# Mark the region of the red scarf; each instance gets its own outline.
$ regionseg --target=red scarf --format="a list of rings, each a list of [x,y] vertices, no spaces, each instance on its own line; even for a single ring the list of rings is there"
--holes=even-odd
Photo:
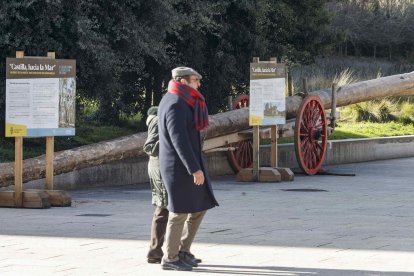
[[[199,91],[194,89],[187,85],[182,84],[178,81],[170,80],[168,87],[168,91],[169,93],[177,95],[186,102],[189,106],[193,108],[194,113],[194,117],[196,125],[196,129],[199,131],[207,127],[208,125],[208,112],[204,97]]]

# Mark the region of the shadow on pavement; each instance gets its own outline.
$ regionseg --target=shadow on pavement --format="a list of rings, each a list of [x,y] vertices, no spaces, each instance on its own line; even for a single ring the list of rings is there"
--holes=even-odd
[[[223,265],[201,265],[200,267],[192,269],[194,272],[207,273],[238,275],[265,276],[275,275],[276,276],[291,276],[298,275],[296,276],[313,275],[324,275],[328,276],[335,275],[347,275],[360,276],[364,275],[375,276],[397,276],[413,275],[412,273],[404,272],[396,272],[368,271],[355,270],[333,269],[298,268],[287,267],[265,266],[245,266]]]

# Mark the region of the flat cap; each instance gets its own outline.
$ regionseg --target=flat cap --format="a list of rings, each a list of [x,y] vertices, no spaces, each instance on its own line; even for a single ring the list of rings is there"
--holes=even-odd
[[[198,77],[200,79],[202,79],[202,77],[198,72],[191,68],[187,67],[177,67],[172,70],[172,78],[174,79],[177,77],[181,77],[194,75]]]

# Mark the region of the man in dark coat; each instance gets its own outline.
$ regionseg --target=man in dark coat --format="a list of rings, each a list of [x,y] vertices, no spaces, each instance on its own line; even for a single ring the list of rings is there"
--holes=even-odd
[[[165,240],[166,250],[162,263],[162,268],[169,270],[191,270],[200,260],[195,258],[190,252],[190,248],[200,224],[207,210],[218,205],[213,193],[212,187],[202,155],[202,147],[200,135],[200,131],[208,126],[208,113],[204,98],[198,90],[200,83],[201,75],[191,68],[185,67],[179,67],[172,70],[172,79],[169,84],[168,91],[161,101],[158,109],[159,123],[160,165],[161,175],[168,193],[168,205],[169,215]]]

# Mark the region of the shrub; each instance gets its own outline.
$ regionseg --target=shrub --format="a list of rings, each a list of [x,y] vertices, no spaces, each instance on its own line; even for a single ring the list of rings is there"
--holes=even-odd
[[[398,119],[399,105],[396,101],[389,98],[384,99],[371,101],[363,102],[356,104],[350,105],[341,109],[343,111],[345,119],[352,120],[356,122],[363,122],[361,121],[384,123],[382,122],[397,121]]]
[[[414,117],[414,107],[410,100],[406,101],[400,100],[402,101],[400,105],[399,112],[400,110],[400,116],[403,117],[407,117],[413,119]]]
[[[414,122],[411,118],[406,116],[403,116],[398,118],[398,122],[399,122],[404,125],[409,125],[414,123]]]

